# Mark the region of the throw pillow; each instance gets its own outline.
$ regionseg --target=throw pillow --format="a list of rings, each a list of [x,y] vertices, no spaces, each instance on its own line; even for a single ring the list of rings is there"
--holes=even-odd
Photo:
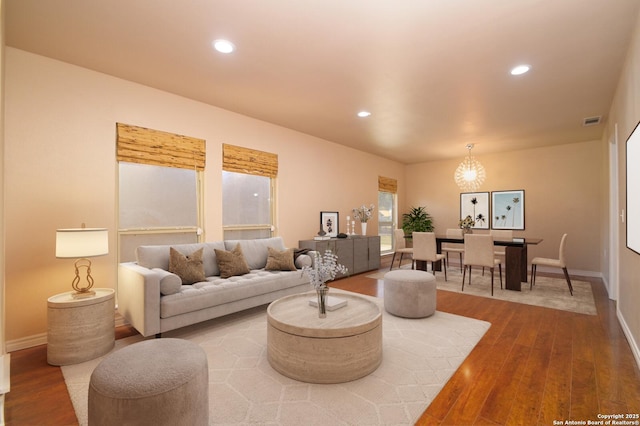
[[[172,247],[170,247],[169,267],[169,271],[177,275],[181,278],[183,284],[188,285],[198,282],[205,281],[203,259],[203,247],[189,255],[184,255]]]
[[[295,266],[299,269],[301,269],[305,267],[309,267],[313,266],[313,261],[310,255],[306,254],[302,254],[304,255],[300,255],[294,260]]]
[[[238,243],[233,250],[229,251],[215,249],[216,256],[221,278],[228,278],[234,276],[243,275],[249,273],[250,271],[249,267],[243,255],[241,246]]]
[[[160,291],[162,295],[169,295],[177,293],[180,289],[182,285],[182,280],[179,276],[175,274],[159,268],[153,268],[152,270],[159,275],[160,281]]]
[[[296,260],[299,256],[303,255],[308,254],[311,250],[307,248],[297,248],[295,249],[294,250],[294,260]]]
[[[268,256],[266,265],[264,270],[278,271],[297,270],[295,263],[294,265],[293,250],[291,249],[287,249],[283,251],[280,251],[272,247],[268,247]]]

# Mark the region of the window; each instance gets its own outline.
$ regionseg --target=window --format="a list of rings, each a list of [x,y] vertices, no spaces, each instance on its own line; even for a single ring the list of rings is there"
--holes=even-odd
[[[223,195],[223,221],[224,239],[240,239],[267,238],[272,235],[273,222],[272,209],[272,180],[268,177],[223,171],[222,176],[223,185],[222,189]]]
[[[271,237],[274,229],[275,217],[275,179],[277,175],[278,161],[277,155],[265,152],[224,144],[223,149],[223,170],[222,174],[223,188],[223,233],[225,239],[246,239]]]
[[[199,201],[201,198],[199,181],[201,172],[186,169],[120,162],[119,167],[119,246],[120,262],[135,260],[135,248],[140,245],[193,243],[198,242],[200,231]]]
[[[173,244],[198,242],[201,238],[202,214],[202,176],[205,164],[205,140],[150,129],[117,123],[117,159],[119,163],[118,180],[118,201],[119,211],[118,234],[118,250],[120,262],[135,260],[135,247],[146,244]]]
[[[381,254],[388,254],[394,251],[395,242],[393,240],[393,232],[396,227],[397,219],[397,198],[396,194],[397,190],[397,180],[379,176],[378,211],[378,234],[380,237],[380,248]]]

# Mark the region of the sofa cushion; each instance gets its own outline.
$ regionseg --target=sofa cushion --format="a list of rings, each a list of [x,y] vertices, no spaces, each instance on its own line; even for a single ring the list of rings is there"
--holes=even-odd
[[[166,270],[158,268],[151,269],[159,276],[160,280],[160,291],[162,295],[169,295],[177,293],[181,289],[182,283],[182,279],[177,275]]]
[[[204,248],[203,257],[204,272],[206,276],[210,276],[219,275],[219,270],[217,264],[215,253],[215,249],[225,250],[225,246],[223,241],[217,242],[212,242],[188,244],[160,245],[156,245],[140,246],[136,248],[136,258],[139,265],[149,269],[158,268],[168,270],[169,266],[170,247],[172,247],[184,255],[192,253],[200,248]]]
[[[183,284],[189,285],[198,282],[204,281],[205,279],[203,260],[202,260],[204,248],[200,248],[191,254],[185,255],[181,253],[172,247],[170,247],[169,271],[177,275],[181,278]]]
[[[232,304],[247,298],[259,297],[273,292],[277,292],[297,286],[302,286],[301,292],[307,290],[312,290],[307,276],[299,271],[276,271],[252,270],[250,273],[225,279],[218,277],[208,277],[206,281],[189,286],[182,286],[178,293],[162,297],[160,301],[160,316],[162,319],[212,308],[220,305]]]
[[[230,251],[220,250],[216,249],[215,251],[219,269],[220,271],[220,278],[227,278],[235,276],[247,274],[250,270],[244,257],[242,248],[240,244],[237,244],[234,249]]]
[[[274,237],[272,238],[245,240],[231,240],[225,241],[226,250],[230,250],[240,244],[245,258],[248,265],[251,270],[265,268],[267,262],[268,252],[268,247],[272,247],[280,251],[285,250],[284,242],[281,237]]]
[[[294,263],[293,253],[293,249],[288,249],[281,251],[276,249],[272,247],[268,247],[268,256],[266,265],[264,270],[276,271],[297,270],[296,266]]]
[[[303,254],[296,257],[294,262],[296,267],[299,269],[301,269],[305,267],[309,267],[313,266],[313,261],[310,255],[304,254]]]

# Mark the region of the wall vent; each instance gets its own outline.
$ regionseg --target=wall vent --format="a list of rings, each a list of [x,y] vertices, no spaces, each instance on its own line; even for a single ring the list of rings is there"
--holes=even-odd
[[[594,117],[588,117],[583,119],[583,126],[591,126],[600,124],[602,116],[596,116]]]

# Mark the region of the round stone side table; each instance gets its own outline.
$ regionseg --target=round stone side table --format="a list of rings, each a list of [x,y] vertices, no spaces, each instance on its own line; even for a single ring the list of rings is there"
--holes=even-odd
[[[79,363],[96,358],[107,353],[114,347],[115,339],[115,289],[97,288],[95,296],[76,299],[72,297],[73,291],[63,293],[50,297],[47,302],[48,310],[47,362],[52,365],[66,365]]]

